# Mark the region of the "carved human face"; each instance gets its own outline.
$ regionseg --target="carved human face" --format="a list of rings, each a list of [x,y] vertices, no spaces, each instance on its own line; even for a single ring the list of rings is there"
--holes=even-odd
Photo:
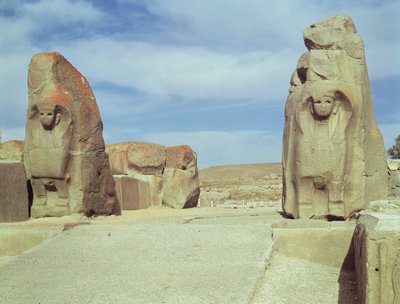
[[[51,129],[54,127],[55,121],[56,116],[55,109],[50,107],[47,107],[39,109],[39,119],[43,127],[47,130]]]
[[[331,114],[333,110],[335,104],[335,100],[331,97],[327,96],[323,96],[321,97],[313,100],[312,105],[315,116],[319,119],[327,119]]]

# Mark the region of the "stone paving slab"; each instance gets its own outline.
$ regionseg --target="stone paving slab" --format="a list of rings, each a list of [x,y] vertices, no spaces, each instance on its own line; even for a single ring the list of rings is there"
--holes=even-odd
[[[272,250],[272,243],[270,225],[266,223],[265,217],[253,215],[244,220],[237,220],[234,226],[235,217],[205,218],[198,219],[194,217],[172,221],[160,219],[150,221],[140,221],[118,220],[124,217],[94,221],[89,225],[78,226],[63,232],[0,267],[0,303],[194,303],[250,303],[259,279],[263,276],[266,262]]]

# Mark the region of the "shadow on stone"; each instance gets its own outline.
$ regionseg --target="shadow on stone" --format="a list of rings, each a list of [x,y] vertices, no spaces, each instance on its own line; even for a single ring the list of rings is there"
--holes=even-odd
[[[339,288],[338,300],[338,304],[358,304],[357,293],[356,294],[357,287],[356,276],[355,272],[354,249],[354,237],[353,237],[350,244],[348,251],[343,261],[338,278]]]
[[[31,216],[31,209],[33,202],[33,191],[32,186],[30,180],[27,180],[28,199],[28,213],[29,219]]]

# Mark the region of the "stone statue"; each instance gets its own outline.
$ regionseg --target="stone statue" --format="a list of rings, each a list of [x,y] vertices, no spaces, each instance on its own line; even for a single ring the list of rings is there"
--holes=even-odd
[[[343,203],[345,179],[345,169],[347,157],[347,146],[346,142],[348,138],[346,131],[352,114],[351,103],[345,94],[338,90],[333,89],[319,93],[318,90],[313,89],[313,95],[307,98],[296,114],[296,121],[299,131],[299,136],[297,137],[296,154],[300,162],[296,163],[298,186],[299,204],[306,204],[311,203],[316,213],[315,216],[330,214],[328,210],[329,204],[336,203]]]
[[[363,44],[350,17],[340,14],[326,19],[312,25],[304,31],[304,41],[308,51],[301,56],[290,81],[289,95],[286,102],[283,144],[283,210],[288,217],[297,218],[301,217],[312,218],[347,218],[356,212],[365,208],[369,201],[387,198],[387,184],[386,155],[382,136],[377,126],[373,111],[369,87],[368,75],[365,62]]]
[[[53,191],[58,193],[58,199],[55,205],[62,206],[67,206],[69,197],[67,184],[69,177],[67,170],[68,164],[70,159],[69,150],[72,138],[72,119],[68,110],[59,105],[55,105],[49,102],[40,102],[32,106],[29,115],[27,132],[29,132],[27,147],[27,160],[30,166],[30,170],[32,177],[31,181],[34,193],[34,205],[45,205],[47,201],[46,191]]]
[[[33,56],[29,65],[28,80],[28,105],[26,131],[23,156],[26,174],[32,185],[33,191],[33,203],[31,209],[32,217],[62,216],[78,213],[89,215],[118,213],[113,179],[110,170],[109,161],[102,134],[103,126],[100,113],[93,93],[85,77],[60,54],[55,52],[37,54]]]

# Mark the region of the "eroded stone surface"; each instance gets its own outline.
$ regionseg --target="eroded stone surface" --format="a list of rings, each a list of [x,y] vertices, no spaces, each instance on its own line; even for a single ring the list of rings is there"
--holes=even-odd
[[[136,142],[132,141],[109,145],[107,145],[107,151],[110,156],[112,169],[114,174],[133,174],[138,173],[147,175],[162,174],[166,161],[166,156],[165,147],[162,145],[144,142]]]
[[[387,180],[386,155],[382,137],[375,120],[370,94],[369,81],[365,61],[363,44],[350,17],[343,15],[335,15],[311,26],[304,31],[304,41],[309,51],[300,57],[297,67],[292,76],[285,111],[285,121],[283,145],[283,166],[284,176],[283,209],[287,215],[294,218],[305,217],[325,217],[330,216],[347,218],[356,212],[365,208],[369,201],[387,198]]]
[[[0,163],[0,222],[14,222],[29,220],[29,208],[27,180],[23,164],[17,161],[2,160]]]
[[[150,184],[140,180],[136,178],[123,175],[114,175],[115,187],[118,200],[121,210],[132,210],[145,209],[149,207],[151,203],[151,199]]]
[[[357,273],[358,291],[360,303],[400,303],[400,211],[396,213],[387,213],[367,211],[362,214],[357,223],[354,237],[356,269]]]
[[[195,152],[189,146],[186,145],[174,146],[166,148],[166,168],[173,168],[183,170],[187,170],[194,173],[197,173],[197,157]]]
[[[61,216],[76,213],[84,213],[88,215],[99,214],[110,214],[114,212],[115,200],[114,183],[110,172],[109,163],[102,135],[102,123],[100,114],[95,98],[88,82],[60,53],[42,53],[33,56],[29,65],[28,82],[29,99],[24,150],[24,163],[27,175],[31,181],[34,194],[32,210],[32,217],[55,216]]]
[[[126,175],[139,181],[147,185],[146,191],[142,191],[141,197],[138,201],[147,200],[151,203],[142,207],[151,206],[161,206],[162,204],[175,208],[196,207],[200,191],[197,164],[197,157],[195,152],[188,146],[184,145],[165,148],[163,145],[141,142],[124,142],[116,144],[107,145],[106,149],[110,156],[110,161],[113,174]]]
[[[189,171],[172,168],[166,168],[163,175],[163,186],[162,199],[164,204],[171,207],[178,209],[183,208],[189,208],[197,206],[198,200],[200,193],[200,189],[198,175],[193,173]]]

